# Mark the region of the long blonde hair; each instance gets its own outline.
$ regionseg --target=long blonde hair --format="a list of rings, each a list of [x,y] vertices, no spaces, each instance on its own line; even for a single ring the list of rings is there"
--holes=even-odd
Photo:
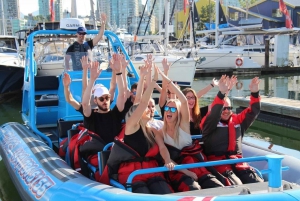
[[[151,147],[154,143],[155,145],[155,140],[151,130],[150,127],[148,127],[146,123],[145,125],[141,119],[140,118],[139,122],[138,122],[143,131],[143,133],[149,144]],[[127,121],[131,116],[135,110],[136,110],[139,105],[139,103],[132,105],[129,110],[126,114],[125,116],[125,120],[127,123]]]
[[[169,99],[166,103],[166,107],[170,102],[174,102],[176,106],[177,110],[177,120],[175,125],[175,129],[174,129],[175,131],[174,136],[175,134],[175,138],[174,140],[177,145],[179,142],[179,127],[181,119],[181,102],[177,99]],[[165,113],[164,117],[163,122],[164,120],[163,133],[165,135],[167,135],[167,125],[166,116],[167,116]]]

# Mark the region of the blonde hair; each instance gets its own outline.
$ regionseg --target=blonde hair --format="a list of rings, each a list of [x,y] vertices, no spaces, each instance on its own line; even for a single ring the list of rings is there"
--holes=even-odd
[[[155,140],[151,130],[149,126],[148,128],[147,124],[144,124],[141,120],[140,118],[139,122],[138,122],[143,131],[143,133],[149,144],[151,147],[154,143],[155,145]],[[126,123],[128,120],[139,105],[139,103],[132,105],[129,110],[129,111],[126,113],[125,118]]]
[[[175,134],[174,132],[175,137],[174,140],[177,145],[179,141],[179,127],[181,119],[181,102],[177,99],[171,99],[166,102],[166,106],[171,102],[175,103],[177,110],[177,120],[175,126]],[[163,122],[164,120],[163,133],[165,135],[167,135],[167,125],[166,116],[167,116],[165,113],[164,117]]]
[[[185,96],[190,92],[194,95],[195,99],[195,104],[193,108],[192,109],[192,118],[194,122],[194,127],[195,129],[199,128],[199,125],[202,117],[201,116],[200,108],[199,107],[198,98],[196,92],[191,88],[186,88],[182,90],[182,91]]]

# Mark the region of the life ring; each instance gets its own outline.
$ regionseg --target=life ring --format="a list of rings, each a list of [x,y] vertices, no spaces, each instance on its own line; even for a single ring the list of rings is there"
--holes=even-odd
[[[243,83],[241,82],[237,82],[236,85],[236,89],[238,90],[242,89],[243,85]]]
[[[237,67],[238,66],[239,67],[243,65],[243,59],[239,57],[240,58],[237,58],[235,63]]]

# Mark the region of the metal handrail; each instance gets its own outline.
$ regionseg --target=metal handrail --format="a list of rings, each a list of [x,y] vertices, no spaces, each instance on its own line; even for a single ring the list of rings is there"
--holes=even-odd
[[[282,155],[268,155],[264,156],[261,156],[245,158],[235,159],[222,160],[216,161],[202,162],[189,164],[179,165],[175,165],[174,169],[172,170],[178,170],[203,167],[211,166],[215,166],[227,164],[231,164],[247,162],[262,161],[267,161],[268,163],[268,169],[263,171],[269,175],[268,180],[269,191],[275,190],[275,191],[282,188],[282,170],[286,170],[287,168],[286,167],[282,168],[281,166],[282,162],[282,159],[285,157]],[[126,184],[130,184],[132,183],[133,178],[138,175],[153,173],[160,172],[165,172],[170,170],[166,167],[159,167],[155,168],[143,169],[133,171],[129,176]],[[132,191],[132,189],[131,185],[127,188],[128,191]]]

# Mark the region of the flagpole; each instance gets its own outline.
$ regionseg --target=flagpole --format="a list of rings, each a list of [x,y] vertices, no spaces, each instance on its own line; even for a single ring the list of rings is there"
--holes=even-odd
[[[219,39],[219,33],[218,29],[219,23],[219,0],[216,0],[215,5],[215,11],[216,15],[215,24],[215,46],[217,47],[219,44],[218,37]]]

